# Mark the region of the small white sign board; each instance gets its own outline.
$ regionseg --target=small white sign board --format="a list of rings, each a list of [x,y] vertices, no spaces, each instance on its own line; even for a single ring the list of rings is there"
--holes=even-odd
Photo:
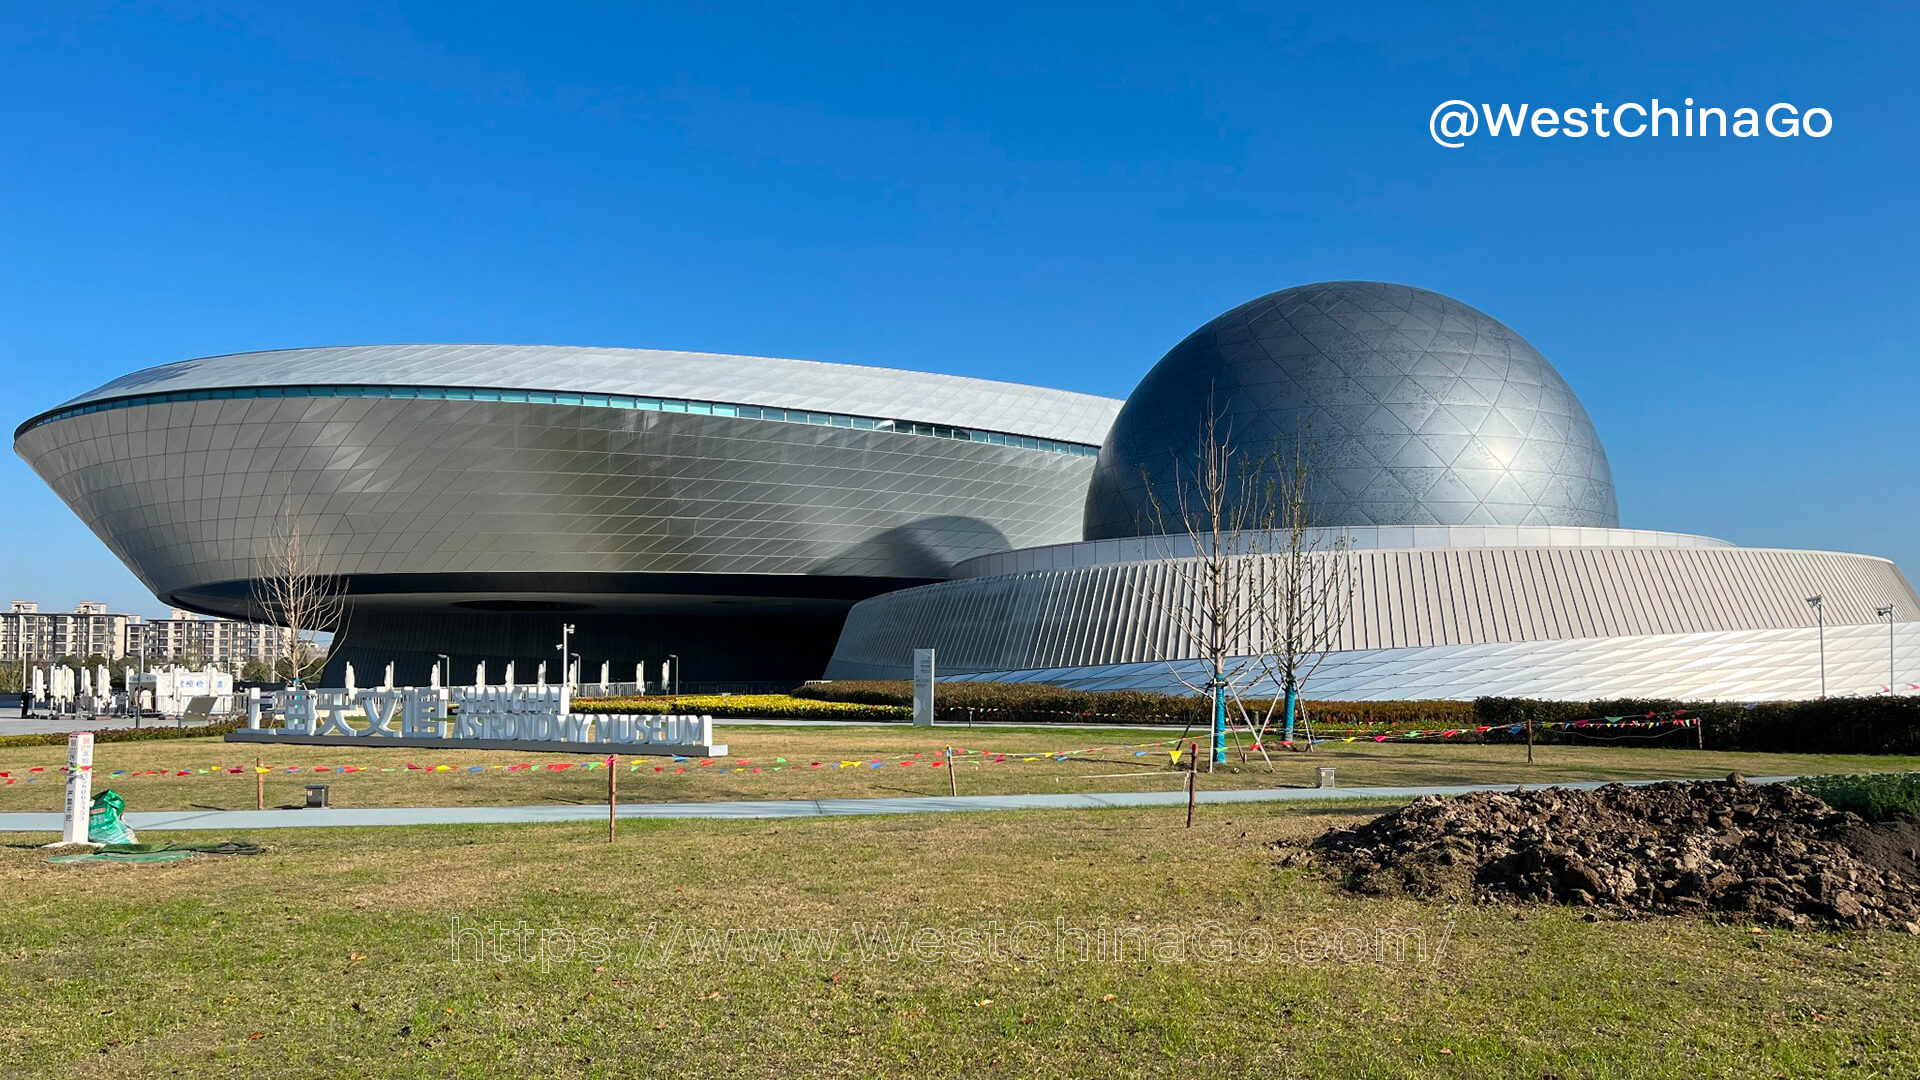
[[[90,731],[69,732],[65,814],[62,843],[85,843],[88,839],[91,809],[91,771],[93,759],[94,736]]]
[[[914,657],[913,722],[916,726],[932,726],[934,722],[936,658],[934,649],[915,649]]]

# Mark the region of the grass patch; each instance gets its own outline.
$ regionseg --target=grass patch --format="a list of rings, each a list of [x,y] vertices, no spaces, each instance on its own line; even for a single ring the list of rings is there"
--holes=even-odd
[[[818,728],[741,725],[718,729],[732,756],[706,764],[655,757],[620,758],[620,799],[631,802],[887,797],[948,794],[949,782],[943,763],[946,743],[975,752],[956,758],[955,779],[961,794],[1160,791],[1181,789],[1185,781],[1162,745],[1148,745],[1172,734],[1132,730],[928,729],[888,725]],[[104,745],[96,749],[94,790],[119,790],[131,810],[252,809],[256,755],[273,771],[265,777],[267,806],[298,805],[308,783],[327,783],[334,805],[344,807],[596,803],[605,801],[604,758],[515,752],[244,745],[210,739]],[[1200,778],[1202,788],[1313,786],[1317,766],[1333,766],[1344,786],[1391,786],[1719,776],[1738,770],[1750,776],[1891,771],[1920,769],[1920,758],[1798,754],[1752,754],[1644,748],[1559,746],[1538,748],[1532,766],[1518,745],[1326,744],[1311,753],[1275,753],[1272,772],[1256,754]],[[28,747],[0,751],[0,811],[56,811],[62,808],[64,748]],[[1074,754],[1060,761],[1049,755],[1101,746],[1137,748]]]
[[[1899,773],[1804,776],[1793,783],[1822,799],[1834,808],[1855,813],[1869,820],[1882,821],[1900,815],[1920,817],[1920,773]]]
[[[1398,1076],[1653,1077],[1919,1073],[1920,938],[1887,933],[1755,932],[1743,925],[1675,920],[1586,923],[1569,910],[1484,908],[1343,895],[1317,871],[1284,867],[1267,843],[1353,820],[1352,808],[1206,807],[1193,831],[1175,810],[746,822],[627,823],[613,845],[592,825],[256,833],[267,855],[144,866],[48,866],[36,850],[0,849],[0,883],[11,908],[0,934],[0,1039],[10,1075],[358,1077],[716,1075],[747,1077]],[[690,938],[716,929],[838,931],[881,925],[945,935],[1030,923],[1047,930],[1141,927],[1206,940],[1205,919],[1238,941],[1262,927],[1286,954],[1212,961],[1134,955],[1104,960],[1048,955],[1057,939],[1027,934],[1020,959],[863,959],[853,947],[823,955],[692,958]],[[1385,928],[1424,934],[1428,955],[1307,956],[1308,932],[1374,934]],[[511,928],[515,951],[453,960],[454,918],[468,928]],[[580,943],[597,928],[610,944],[607,955],[585,956]]]

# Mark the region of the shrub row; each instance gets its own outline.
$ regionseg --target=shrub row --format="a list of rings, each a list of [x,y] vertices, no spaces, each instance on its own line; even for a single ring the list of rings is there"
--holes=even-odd
[[[1489,697],[1471,701],[1306,702],[1304,707],[1318,729],[1388,735],[1408,730],[1490,728],[1486,733],[1465,732],[1456,741],[1518,742],[1527,736],[1506,729],[1529,720],[1542,724],[1612,717],[1670,716],[1681,709],[1704,725],[1698,738],[1708,749],[1736,751],[1886,754],[1920,754],[1920,696],[1759,703],[1693,702],[1665,699],[1615,699],[1575,702]],[[1208,704],[1199,696],[1136,691],[1081,691],[1040,684],[953,682],[938,687],[939,719],[945,722],[976,720],[1042,723],[1068,721],[1206,724]],[[1563,729],[1535,726],[1535,742],[1693,747],[1697,738],[1692,728]],[[794,697],[817,701],[909,708],[912,684],[904,681],[811,682],[794,691]],[[1247,701],[1247,708],[1264,712],[1265,701]]]
[[[93,733],[95,744],[108,743],[222,736],[237,729],[242,723],[236,720],[189,727],[162,726],[158,721],[154,726],[136,728],[115,728],[98,730]],[[0,747],[65,746],[68,735],[64,732],[0,736]]]
[[[1086,692],[1039,684],[970,682],[940,683],[936,701],[942,709],[996,709],[1073,713],[1097,713],[1119,717],[1138,717],[1160,721],[1200,711],[1194,698],[1134,691]],[[815,700],[880,705],[911,706],[912,684],[906,681],[838,681],[808,683],[795,690],[793,696]]]
[[[1084,721],[1108,723],[1206,724],[1209,714],[1208,702],[1196,695],[1178,695],[1144,691],[1083,691],[1042,684],[975,682],[940,683],[937,695],[937,718],[944,722],[972,718],[985,722],[1039,722]],[[1342,727],[1388,725],[1424,727],[1466,726],[1473,723],[1473,703],[1453,701],[1397,701],[1375,702],[1307,701],[1303,706],[1317,725]],[[910,681],[836,681],[807,683],[794,691],[794,696],[810,700],[910,707],[912,692]],[[1264,714],[1269,702],[1249,699],[1246,708]]]
[[[1664,699],[1616,699],[1585,702],[1552,702],[1506,698],[1483,698],[1473,702],[1476,724],[1500,727],[1525,721],[1552,722],[1614,716],[1663,715],[1682,710],[1701,721],[1704,747],[1711,750],[1767,752],[1885,754],[1920,754],[1920,696],[1750,703],[1692,702]],[[1592,741],[1594,732],[1538,730],[1538,741]],[[1655,745],[1694,746],[1693,732],[1678,728],[1676,734],[1651,742]]]
[[[572,702],[572,711],[582,714],[709,715],[718,718],[827,719],[905,722],[911,720],[910,707],[814,700],[770,694],[766,695],[682,695],[676,698],[656,697],[579,698]]]

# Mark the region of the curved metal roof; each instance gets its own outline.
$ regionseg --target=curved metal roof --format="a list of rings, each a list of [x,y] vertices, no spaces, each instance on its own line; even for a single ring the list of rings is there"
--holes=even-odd
[[[1094,445],[1104,439],[1122,403],[1118,400],[1059,390],[959,376],[799,360],[659,350],[555,346],[418,344],[326,347],[229,354],[157,366],[130,373],[61,404],[60,408],[129,396],[182,390],[309,385],[365,385],[483,387],[704,399],[749,405],[848,413],[989,430]]]

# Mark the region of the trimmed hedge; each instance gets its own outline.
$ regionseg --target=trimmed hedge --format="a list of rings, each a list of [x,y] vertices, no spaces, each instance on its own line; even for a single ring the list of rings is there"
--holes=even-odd
[[[1315,727],[1344,733],[1389,734],[1410,730],[1493,728],[1487,732],[1456,735],[1451,742],[1522,742],[1526,734],[1510,734],[1504,729],[1530,719],[1540,723],[1671,714],[1679,710],[1703,722],[1702,740],[1707,750],[1920,755],[1920,696],[1752,703],[1683,701],[1667,699],[1617,699],[1577,702],[1488,697],[1470,701],[1305,702]],[[973,682],[941,682],[937,698],[941,721],[1071,722],[1206,724],[1208,703],[1198,696],[1135,691],[1082,691],[1041,684]],[[1692,748],[1697,742],[1693,728],[1677,727],[1662,729],[1582,729],[1534,728],[1534,742]],[[811,682],[795,690],[794,697],[817,701],[910,707],[911,683],[904,681]],[[1249,700],[1247,707],[1263,711],[1266,702]]]
[[[235,720],[190,727],[160,726],[104,729],[93,732],[95,744],[223,736],[239,728],[243,722]],[[68,736],[65,732],[0,736],[0,748],[47,746],[65,746]]]
[[[580,714],[707,715],[719,718],[828,719],[906,722],[912,718],[908,707],[799,699],[788,695],[682,695],[678,697],[575,698],[571,705],[572,711]]]
[[[1085,692],[1038,684],[970,682],[939,683],[936,701],[941,710],[995,709],[1042,712],[1089,713],[1164,721],[1169,719],[1182,720],[1189,711],[1199,716],[1204,710],[1194,698],[1135,691]],[[796,689],[793,696],[811,700],[911,707],[912,683],[905,681],[839,681],[808,683]]]
[[[994,722],[1097,722],[1104,723],[1207,724],[1209,715],[1208,703],[1198,696],[1139,691],[1081,691],[1043,684],[976,682],[942,682],[936,696],[938,719],[947,723],[972,719]],[[1304,705],[1317,725],[1346,727],[1386,725],[1417,727],[1455,727],[1473,724],[1472,702],[1431,700],[1370,702],[1308,701]],[[794,697],[824,701],[911,707],[912,685],[906,681],[836,681],[807,683],[794,691]],[[1246,707],[1263,713],[1268,703],[1263,699],[1247,699]]]
[[[1668,714],[1680,709],[1703,723],[1702,740],[1709,750],[1812,753],[1920,754],[1920,696],[1750,703],[1692,702],[1664,699],[1616,699],[1587,702],[1553,702],[1505,698],[1482,698],[1474,702],[1475,724],[1505,726],[1531,719],[1540,722],[1567,721],[1600,717]],[[1593,742],[1592,734],[1538,728],[1535,741]],[[1674,729],[1672,734],[1641,744],[1692,747],[1696,739],[1691,729]],[[1496,732],[1498,742],[1524,738]]]

